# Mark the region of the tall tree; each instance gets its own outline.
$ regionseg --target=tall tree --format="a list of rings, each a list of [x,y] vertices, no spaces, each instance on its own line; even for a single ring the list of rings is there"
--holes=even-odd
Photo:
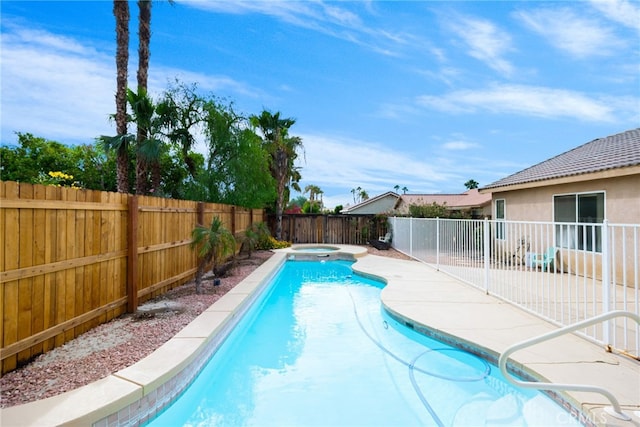
[[[181,150],[181,156],[186,165],[191,176],[195,178],[197,165],[191,151],[196,142],[195,135],[199,126],[206,123],[209,102],[197,94],[197,84],[187,85],[176,80],[175,84],[170,86],[156,106],[156,111],[160,117],[163,134],[174,149]]]
[[[129,23],[130,17],[128,0],[114,0],[113,12],[115,17],[116,25],[116,61],[117,79],[115,101],[116,99],[116,112],[115,117],[117,137],[114,140],[113,148],[115,148],[117,153],[117,190],[121,193],[129,193],[128,170],[128,162],[127,111],[127,87],[128,69]]]
[[[353,196],[354,204],[356,204],[360,202],[360,197],[362,189],[359,185],[357,188],[350,189]]]
[[[276,218],[276,239],[282,239],[282,215],[286,201],[285,196],[286,192],[294,174],[295,170],[294,162],[297,157],[297,150],[302,146],[302,142],[301,138],[288,136],[289,128],[295,123],[295,119],[289,118],[280,118],[280,112],[273,113],[265,110],[258,116],[253,116],[249,119],[251,124],[259,129],[263,135],[264,147],[270,155],[270,167],[272,175],[276,182],[277,195],[275,204]]]
[[[146,97],[147,91],[148,73],[150,53],[151,23],[151,0],[140,0],[137,2],[139,11],[138,30],[139,43],[138,48],[137,95]],[[146,194],[149,188],[148,177],[149,168],[153,168],[152,189],[156,191],[159,184],[159,161],[156,161],[148,156],[136,156],[136,194]],[[137,152],[144,151],[151,151],[144,149],[149,147],[143,147],[148,139],[149,128],[145,126],[142,122],[138,121],[136,137]]]
[[[474,189],[478,188],[479,183],[476,181],[472,179],[470,179],[464,184],[467,189]]]
[[[309,193],[309,200],[310,204],[314,205],[315,203],[321,210],[322,206],[322,196],[323,192],[320,188],[319,186],[313,185],[307,185],[304,190],[304,193]]]

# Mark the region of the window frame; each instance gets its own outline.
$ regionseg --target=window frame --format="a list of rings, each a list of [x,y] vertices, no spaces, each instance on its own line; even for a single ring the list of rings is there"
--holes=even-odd
[[[496,237],[495,235],[496,240],[506,240],[506,229],[505,225],[506,217],[506,198],[501,198],[499,199],[495,199],[494,204],[494,210],[495,214],[496,226],[495,233],[496,231]],[[502,201],[502,217],[498,217],[498,203]]]
[[[606,213],[606,190],[594,190],[588,191],[552,194],[552,218],[554,225],[554,245],[561,248],[585,252],[602,253],[602,227],[603,221],[607,218]],[[602,202],[602,221],[598,222],[599,217],[596,212],[596,222],[579,222],[581,207],[580,200],[581,196],[595,196],[597,201],[600,194]],[[557,198],[566,197],[572,196],[574,200],[574,206],[573,221],[556,221],[558,213],[556,203]],[[596,203],[596,211],[599,207]],[[599,227],[591,224],[599,224]]]

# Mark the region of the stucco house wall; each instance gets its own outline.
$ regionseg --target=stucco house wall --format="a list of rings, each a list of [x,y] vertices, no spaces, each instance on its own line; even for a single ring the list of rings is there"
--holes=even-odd
[[[492,215],[496,219],[496,207],[499,200],[504,200],[504,220],[509,221],[533,221],[554,222],[554,196],[604,192],[604,218],[611,224],[640,224],[640,128],[603,138],[599,138],[493,183],[479,191],[492,194]],[[581,271],[601,279],[602,253],[596,251],[560,248],[560,261],[565,271]],[[632,278],[637,261],[633,251],[624,252],[622,247],[634,248],[634,237],[631,232],[624,235],[617,229],[611,239],[616,256],[611,262],[617,278]],[[498,242],[498,248],[514,243],[507,241]],[[544,248],[533,247],[531,251],[542,252]],[[546,242],[544,244],[559,246],[556,241]],[[520,236],[505,236],[514,240]]]
[[[553,221],[553,196],[567,194],[605,192],[605,217],[610,223],[627,224],[640,224],[640,168],[636,168],[638,173],[630,175],[545,186],[508,191],[497,191],[492,193],[492,214],[495,218],[495,200],[501,199],[505,200],[505,219],[516,221]]]

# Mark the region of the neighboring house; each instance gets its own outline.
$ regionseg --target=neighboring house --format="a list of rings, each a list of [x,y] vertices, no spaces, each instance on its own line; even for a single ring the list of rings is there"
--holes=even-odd
[[[390,191],[364,201],[355,205],[346,208],[341,211],[342,214],[361,214],[366,215],[388,213],[392,211],[397,201],[401,197],[396,193]]]
[[[409,213],[409,206],[414,205],[419,205],[419,206],[436,204],[445,206],[448,210],[460,213],[471,218],[478,219],[491,216],[491,194],[482,194],[476,189],[472,189],[460,194],[405,194],[400,197],[394,207],[394,211],[401,215],[405,215]]]
[[[588,252],[597,254],[601,251],[602,237],[601,228],[587,225],[603,223],[606,218],[611,224],[640,224],[640,128],[638,128],[589,142],[481,188],[480,192],[492,195],[493,218],[497,220],[516,221],[544,221],[556,223],[551,244],[564,250],[564,255]]]

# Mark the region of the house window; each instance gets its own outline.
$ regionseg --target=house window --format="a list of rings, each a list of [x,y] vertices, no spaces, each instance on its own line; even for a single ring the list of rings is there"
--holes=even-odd
[[[554,215],[556,244],[564,248],[598,252],[602,252],[602,226],[589,224],[602,224],[604,217],[605,196],[603,192],[597,193],[588,193],[554,196]]]
[[[496,238],[500,240],[505,240],[505,226],[504,222],[505,218],[505,199],[499,199],[495,201],[495,219],[497,220],[496,225]]]

